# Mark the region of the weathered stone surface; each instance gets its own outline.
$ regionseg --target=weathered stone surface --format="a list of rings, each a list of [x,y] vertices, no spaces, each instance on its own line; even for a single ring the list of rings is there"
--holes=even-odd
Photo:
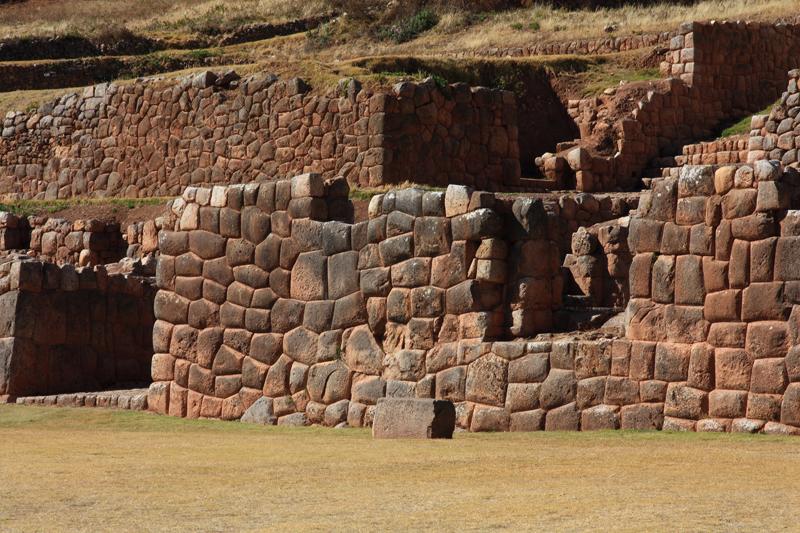
[[[449,401],[428,399],[385,398],[378,401],[375,412],[372,428],[374,438],[451,438],[455,427],[456,413],[453,403]]]
[[[272,399],[263,397],[255,401],[250,407],[246,409],[240,420],[246,423],[252,423],[268,425],[275,425],[278,419],[273,413]]]

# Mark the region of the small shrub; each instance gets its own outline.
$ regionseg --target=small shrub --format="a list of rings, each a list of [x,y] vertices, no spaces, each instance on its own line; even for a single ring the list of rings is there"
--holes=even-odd
[[[529,23],[529,29],[532,31],[539,31],[541,28],[540,22],[535,20]]]
[[[432,10],[425,8],[408,17],[386,27],[379,29],[377,33],[379,38],[392,41],[396,43],[403,43],[414,39],[422,33],[434,27],[438,22],[439,18]]]
[[[516,22],[518,23],[513,23],[511,24],[511,28],[517,31],[521,31],[523,28],[524,27],[522,23]]]
[[[199,49],[188,51],[187,56],[192,59],[199,61],[220,55],[222,54],[219,50]]]
[[[334,42],[334,34],[331,23],[324,23],[306,32],[306,48],[309,50],[320,50],[330,47]]]
[[[432,73],[425,71],[420,71],[417,73],[417,77],[422,78],[426,78],[430,77],[439,88],[441,89],[447,86],[449,83],[447,79],[441,75],[436,73]]]

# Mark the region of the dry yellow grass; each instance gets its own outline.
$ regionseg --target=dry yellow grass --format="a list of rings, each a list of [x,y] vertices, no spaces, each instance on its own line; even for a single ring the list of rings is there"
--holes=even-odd
[[[740,19],[774,21],[781,18],[797,19],[798,13],[796,0],[701,0],[693,4],[677,5],[666,3],[644,6],[633,3],[627,6],[592,10],[565,10],[543,5],[488,15],[485,21],[467,25],[465,14],[456,12],[442,14],[438,27],[418,39],[393,48],[397,52],[429,51],[433,49],[452,52],[487,47],[514,47],[546,42],[587,38],[621,36],[651,32],[673,31],[684,21],[721,19],[736,20]],[[613,24],[617,26],[618,30],[610,34],[604,31],[606,27]]]
[[[590,530],[645,531],[791,530],[797,527],[797,507],[800,502],[800,440],[778,437],[700,434],[628,433],[457,434],[453,441],[373,441],[365,430],[263,428],[216,421],[187,421],[139,413],[3,406],[0,410],[0,476],[4,489],[0,504],[0,530],[9,531],[235,531],[422,530],[453,531],[494,529],[564,531]]]
[[[324,0],[140,0],[132,1],[110,0],[28,0],[24,2],[6,4],[0,7],[0,38],[21,36],[62,34],[71,33],[84,35],[107,31],[109,27],[125,27],[133,31],[149,33],[190,34],[196,29],[206,27],[224,27],[252,22],[281,22],[325,12]]]

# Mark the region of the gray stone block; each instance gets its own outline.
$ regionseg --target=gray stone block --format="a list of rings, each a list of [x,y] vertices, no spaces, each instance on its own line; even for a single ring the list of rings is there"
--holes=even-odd
[[[373,438],[451,438],[455,427],[456,414],[454,404],[449,401],[426,399],[400,398],[383,398],[378,401],[373,422]]]

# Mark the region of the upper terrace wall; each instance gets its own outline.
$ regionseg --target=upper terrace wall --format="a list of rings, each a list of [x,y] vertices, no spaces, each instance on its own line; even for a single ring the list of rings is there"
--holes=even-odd
[[[372,94],[351,81],[343,97],[316,96],[299,78],[281,82],[268,75],[239,80],[230,72],[219,78],[208,72],[174,83],[152,81],[127,85],[100,85],[88,88],[81,94],[67,95],[31,114],[11,113],[5,118],[0,148],[0,193],[25,198],[62,198],[76,196],[176,196],[188,185],[242,183],[313,171],[328,177],[344,174],[353,184],[376,185],[406,180],[440,184],[456,181],[490,189],[518,186],[519,172],[515,103],[510,93],[458,85],[440,88],[432,82],[398,85],[393,92]]]
[[[591,149],[592,156],[574,157],[570,165],[573,171],[581,173],[578,185],[583,190],[606,190],[610,187],[635,188],[642,173],[658,155],[676,155],[683,145],[712,136],[726,125],[763,108],[780,96],[786,82],[786,72],[800,64],[800,25],[733,22],[694,23],[682,24],[679,34],[672,38],[662,69],[663,74],[674,78],[652,83],[637,83],[617,89],[617,93],[570,103],[570,112],[581,128],[581,144]]]
[[[103,267],[79,269],[36,261],[9,261],[0,265],[0,385],[0,395],[20,396],[103,389],[108,386],[148,383],[152,354],[153,302],[155,290],[147,279],[119,274],[108,274]]]
[[[767,117],[760,116],[753,119],[754,126],[749,139],[749,145],[748,162],[766,158],[780,161],[785,165],[796,165],[800,159],[798,148],[800,148],[800,116],[800,89],[798,85],[800,78],[800,70],[795,69],[789,72],[789,80],[788,87]]]

